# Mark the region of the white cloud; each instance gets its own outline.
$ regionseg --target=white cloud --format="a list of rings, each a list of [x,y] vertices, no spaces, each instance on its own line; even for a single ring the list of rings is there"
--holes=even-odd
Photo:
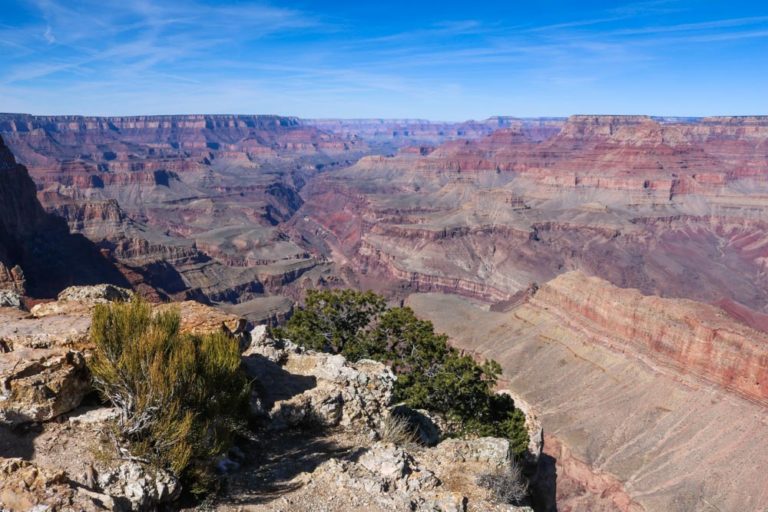
[[[49,25],[47,25],[45,30],[43,34],[43,36],[48,43],[52,44],[56,42],[56,39],[53,33],[52,27]]]

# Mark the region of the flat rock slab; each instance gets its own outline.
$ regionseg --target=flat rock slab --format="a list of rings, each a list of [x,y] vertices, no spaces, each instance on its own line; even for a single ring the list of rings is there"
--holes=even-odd
[[[24,347],[33,348],[76,347],[86,344],[91,321],[90,314],[64,314],[47,317],[43,320],[36,318],[25,312],[14,308],[0,308],[0,340],[4,341],[7,346],[4,350],[17,350]]]

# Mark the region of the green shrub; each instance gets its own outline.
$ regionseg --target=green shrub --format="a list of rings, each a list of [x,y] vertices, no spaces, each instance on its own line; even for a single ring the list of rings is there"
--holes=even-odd
[[[493,390],[502,369],[494,360],[479,364],[469,356],[463,355],[447,344],[447,336],[435,333],[433,323],[418,318],[409,307],[386,308],[384,299],[372,292],[340,291],[310,291],[305,304],[276,334],[308,347],[342,354],[352,361],[367,358],[390,364],[397,377],[395,397],[413,407],[441,413],[458,426],[452,434],[468,434],[507,437],[511,442],[516,455],[522,454],[527,447],[528,441],[524,415],[514,407],[512,399],[505,395],[496,395]]]
[[[212,459],[228,449],[236,431],[245,424],[251,386],[242,370],[238,343],[221,332],[197,336],[180,334],[180,315],[173,311],[153,315],[150,305],[138,298],[131,302],[97,306],[93,314],[91,338],[96,348],[90,366],[96,388],[117,407],[120,413],[118,427],[124,441],[128,442],[132,455],[143,458],[176,474],[196,493],[205,492],[213,482]]]

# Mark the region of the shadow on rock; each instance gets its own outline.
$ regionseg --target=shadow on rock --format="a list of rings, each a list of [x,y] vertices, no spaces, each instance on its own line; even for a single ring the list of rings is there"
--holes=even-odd
[[[556,494],[557,488],[557,478],[556,459],[550,455],[542,453],[539,459],[537,473],[531,481],[531,492],[534,510],[538,512],[557,512]]]
[[[20,458],[31,461],[35,453],[34,442],[35,438],[43,431],[43,426],[38,423],[29,423],[12,427],[4,425],[0,425],[0,458]]]

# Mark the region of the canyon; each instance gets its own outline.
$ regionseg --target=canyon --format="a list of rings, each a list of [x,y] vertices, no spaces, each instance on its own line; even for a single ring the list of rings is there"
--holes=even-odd
[[[455,347],[502,363],[506,387],[530,403],[544,424],[546,452],[557,475],[556,510],[760,510],[768,507],[768,495],[760,476],[768,465],[768,453],[758,443],[766,434],[768,390],[768,117],[667,118],[644,116],[578,116],[538,119],[494,118],[457,124],[414,120],[325,120],[267,116],[160,116],[105,118],[0,114],[0,181],[0,288],[12,288],[32,301],[54,297],[67,285],[108,282],[132,288],[155,301],[196,300],[259,323],[283,320],[308,287],[353,287],[376,290],[405,303],[449,335]]]

